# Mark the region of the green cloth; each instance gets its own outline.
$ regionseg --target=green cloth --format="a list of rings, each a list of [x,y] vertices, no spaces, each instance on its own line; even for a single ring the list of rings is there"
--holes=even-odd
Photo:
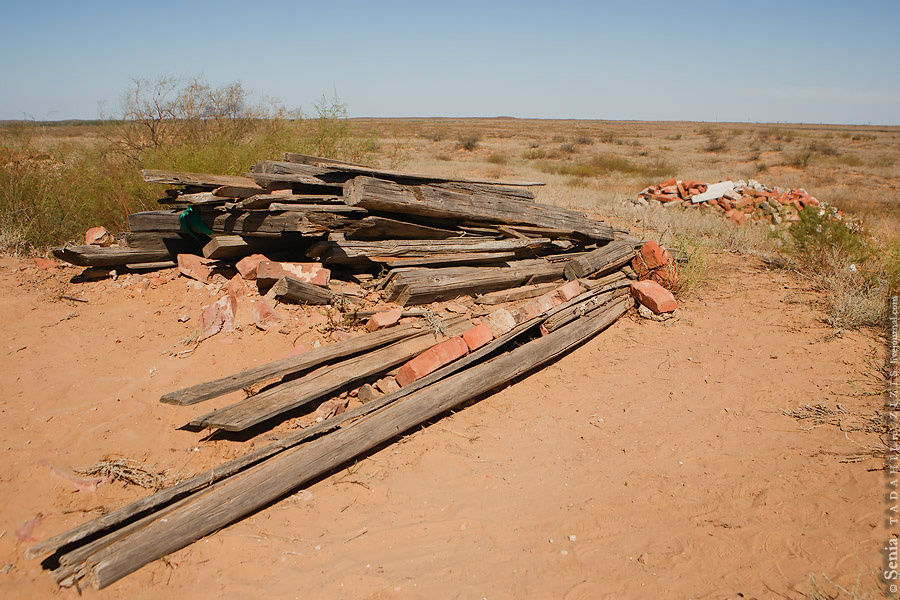
[[[203,221],[200,214],[195,211],[193,207],[189,207],[179,214],[179,220],[182,230],[196,240],[201,241],[197,234],[201,234],[206,236],[210,236],[214,233]]]

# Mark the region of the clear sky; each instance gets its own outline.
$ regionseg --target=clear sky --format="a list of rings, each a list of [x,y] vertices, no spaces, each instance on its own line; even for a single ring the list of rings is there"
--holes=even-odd
[[[900,1],[826,0],[715,2],[620,0],[613,2],[468,2],[394,2],[389,0],[325,2],[97,2],[0,0],[0,119],[97,118],[100,101],[113,113],[132,77],[202,76],[215,86],[240,80],[257,98],[274,97],[289,107],[310,108],[315,98],[336,92],[354,116],[510,116],[518,117],[900,124]]]

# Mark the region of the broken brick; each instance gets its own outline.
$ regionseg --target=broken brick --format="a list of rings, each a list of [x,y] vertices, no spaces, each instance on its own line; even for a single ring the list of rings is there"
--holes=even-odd
[[[392,326],[398,322],[402,314],[402,309],[397,308],[391,310],[379,312],[372,315],[368,320],[366,324],[366,328],[370,333],[382,328]]]
[[[106,228],[102,226],[99,226],[88,229],[85,234],[85,245],[96,245],[104,247],[110,246],[114,240],[112,235],[108,232]]]
[[[267,299],[263,297],[258,300],[253,304],[252,310],[255,326],[264,331],[277,326],[283,321],[283,317],[279,313],[274,310]]]
[[[657,314],[672,312],[677,308],[677,303],[671,292],[663,287],[655,281],[649,280],[645,280],[631,283],[631,290],[632,296],[639,302]]]
[[[203,283],[207,283],[212,273],[212,267],[207,266],[215,261],[193,254],[177,254],[177,264],[180,273],[190,278],[194,279]]]
[[[473,351],[488,343],[493,340],[493,335],[489,326],[483,322],[482,322],[463,333],[462,337],[468,347],[469,351]]]
[[[488,314],[487,316],[482,318],[482,322],[486,324],[490,329],[494,337],[499,337],[511,330],[517,325],[512,313],[506,309],[497,309]]]
[[[462,337],[454,337],[431,347],[406,363],[398,370],[396,378],[398,384],[402,387],[411,383],[468,353],[468,346]]]
[[[261,262],[270,260],[267,257],[261,254],[253,254],[243,258],[236,263],[235,267],[243,279],[248,280],[255,280],[257,275],[257,268]]]
[[[565,302],[574,298],[584,292],[585,290],[577,280],[572,280],[555,290],[555,294],[559,297],[561,301]]]
[[[285,276],[289,276],[302,282],[308,283],[324,287],[327,287],[330,279],[330,270],[317,263],[301,263],[279,262],[265,260],[259,263],[257,269],[257,279],[273,280],[277,280]]]

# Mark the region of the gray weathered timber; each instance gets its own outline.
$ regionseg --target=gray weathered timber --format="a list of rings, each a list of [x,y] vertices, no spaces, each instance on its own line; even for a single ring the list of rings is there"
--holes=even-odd
[[[290,276],[284,276],[277,280],[272,287],[272,293],[281,300],[296,303],[318,305],[323,305],[330,304],[334,299],[335,295],[331,290],[312,284],[300,281]]]
[[[593,275],[600,276],[615,271],[631,261],[634,255],[633,244],[623,241],[614,241],[597,249],[567,261],[565,268],[565,278],[571,280]]]
[[[437,227],[377,216],[370,216],[348,223],[344,228],[346,238],[354,240],[410,239],[423,240],[434,240],[454,238],[462,236],[464,232],[457,230]]]
[[[316,367],[331,361],[374,349],[412,336],[425,334],[428,330],[423,323],[410,323],[395,326],[310,350],[297,356],[291,356],[217,379],[164,394],[159,401],[170,404],[189,405],[220,396],[255,384],[280,378]]]
[[[412,269],[399,272],[392,278],[386,287],[388,301],[395,301],[404,305],[413,305],[451,299],[464,295],[473,295],[528,284],[541,283],[563,279],[564,263],[554,263],[538,259],[510,262],[503,266],[465,267],[457,267],[434,269]]]
[[[343,200],[341,196],[330,194],[295,194],[287,195],[257,194],[246,198],[235,204],[233,208],[244,209],[248,209],[265,208],[274,203],[297,203],[309,205],[310,204],[332,204],[336,205],[343,204]]]
[[[229,431],[241,431],[284,413],[314,401],[362,379],[381,373],[410,359],[443,340],[462,333],[472,326],[470,321],[464,320],[444,327],[443,333],[432,332],[396,342],[388,346],[316,370],[296,380],[284,383],[231,405],[193,419],[189,424],[194,427],[219,428]]]
[[[259,194],[263,190],[250,178],[244,177],[196,173],[146,169],[142,169],[140,173],[145,182],[167,184],[175,184],[213,189],[225,186],[233,186],[241,188],[257,189]]]
[[[440,385],[429,386],[398,400],[381,410],[330,434],[283,452],[246,470],[239,475],[225,479],[190,501],[158,518],[150,520],[130,535],[118,540],[85,559],[85,572],[95,587],[102,588],[160,557],[175,551],[282,497],[298,487],[412,428],[457,406],[492,390],[560,356],[606,328],[627,310],[626,302],[613,303],[606,309],[532,341],[494,359],[477,365],[444,379]]]
[[[161,198],[157,201],[159,204],[188,205],[216,205],[223,204],[229,199],[215,195],[211,192],[200,192],[198,193],[183,194]]]
[[[332,239],[314,244],[309,251],[310,256],[321,258],[325,263],[340,264],[365,264],[371,262],[385,262],[381,259],[392,258],[426,257],[432,255],[440,255],[509,252],[522,256],[534,255],[537,251],[551,247],[552,240],[544,238],[538,239],[498,239],[478,237],[464,237],[460,238],[439,240],[395,240],[361,241]]]
[[[370,177],[360,176],[347,182],[344,193],[345,203],[354,206],[360,206],[374,212],[396,213],[438,219],[448,219],[473,223],[493,223],[545,227],[571,231],[591,239],[605,241],[613,239],[613,229],[606,224],[592,220],[577,211],[533,202],[526,202],[490,193],[472,193],[427,185],[407,186]]]
[[[475,302],[484,305],[493,305],[537,297],[558,287],[558,283],[549,283],[545,284],[520,286],[515,288],[485,293],[475,297]]]
[[[243,257],[251,254],[264,252],[283,248],[287,244],[280,238],[262,238],[244,237],[237,235],[214,235],[202,249],[203,256],[212,259],[221,259]]]
[[[273,237],[285,232],[292,232],[307,236],[319,236],[333,230],[342,228],[352,221],[352,217],[328,212],[313,212],[291,211],[275,213],[259,211],[210,211],[197,212],[204,224],[216,233],[229,233],[250,236]],[[134,232],[139,231],[161,231],[176,232],[181,231],[181,224],[179,220],[179,211],[160,210],[133,213],[128,216],[129,229]]]
[[[115,247],[102,247],[90,245],[74,245],[68,244],[62,247],[54,248],[52,252],[56,258],[78,266],[91,267],[91,266],[104,267],[132,264],[158,262],[166,261],[172,258],[172,253],[167,249]]]

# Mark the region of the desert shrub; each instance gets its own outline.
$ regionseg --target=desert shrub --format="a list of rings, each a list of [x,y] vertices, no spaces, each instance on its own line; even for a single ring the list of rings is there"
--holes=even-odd
[[[827,206],[819,207],[809,206],[800,213],[800,219],[788,229],[789,242],[786,247],[789,256],[793,259],[795,268],[811,276],[825,293],[828,305],[828,322],[836,327],[854,328],[862,326],[878,326],[883,323],[890,291],[900,288],[900,247],[896,244],[879,246],[868,237],[858,222],[849,222],[833,219],[834,211]]]
[[[562,164],[545,162],[538,165],[538,168],[545,172],[582,178],[598,176],[616,172],[639,176],[652,177],[668,176],[674,173],[674,167],[660,160],[655,161],[649,165],[635,163],[624,157],[612,154],[601,154],[594,157],[588,161]]]
[[[49,246],[80,237],[88,226],[103,225],[112,230],[123,230],[127,213],[151,207],[161,188],[143,183],[138,169],[151,168],[231,174],[244,173],[249,165],[263,158],[277,158],[286,151],[326,155],[359,163],[369,155],[374,140],[351,135],[346,106],[335,97],[324,97],[314,105],[311,118],[276,106],[250,106],[246,92],[238,83],[214,88],[198,79],[181,81],[164,78],[157,81],[136,80],[124,95],[119,119],[108,118],[91,126],[96,137],[91,142],[47,141],[47,125],[32,123],[0,128],[0,251],[15,253],[42,252]]]
[[[571,143],[565,143],[560,146],[559,151],[565,154],[573,154],[577,152],[576,147]]]
[[[612,143],[616,142],[616,136],[611,132],[602,132],[598,137],[599,141],[603,143]]]
[[[508,163],[508,158],[505,154],[499,153],[492,153],[486,158],[487,162],[492,164],[501,165]]]
[[[578,136],[575,140],[576,143],[580,145],[592,145],[594,141],[591,137],[585,134],[583,134]]]
[[[529,160],[538,160],[547,158],[547,153],[544,149],[540,148],[530,148],[525,150],[522,154],[522,158]]]
[[[551,140],[554,143],[563,143],[567,141],[567,139],[565,136],[557,134],[552,137]]]
[[[837,156],[841,153],[835,146],[827,142],[818,140],[813,140],[806,148],[811,152],[827,156]]]
[[[480,141],[480,136],[473,134],[465,134],[458,137],[458,148],[463,149],[467,151],[473,151],[477,149]]]
[[[814,153],[808,149],[804,149],[796,152],[784,155],[784,164],[797,168],[804,169],[809,165],[814,155]]]

